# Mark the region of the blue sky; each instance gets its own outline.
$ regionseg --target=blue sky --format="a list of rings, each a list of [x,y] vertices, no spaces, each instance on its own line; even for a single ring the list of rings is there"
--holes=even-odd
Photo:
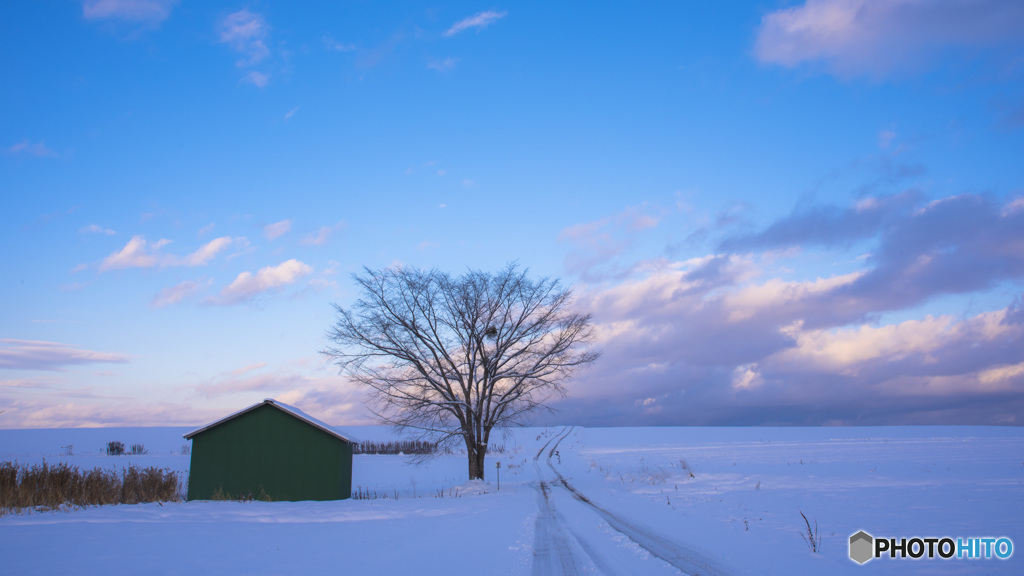
[[[577,305],[593,314],[603,358],[572,382],[556,413],[536,420],[594,425],[732,424],[1021,424],[1024,420],[1024,7],[1018,2],[934,0],[707,3],[534,3],[522,6],[465,3],[213,2],[151,0],[90,0],[0,5],[0,199],[0,301],[0,427],[198,424],[271,396],[335,424],[368,423],[361,394],[320,357],[335,303],[353,302],[352,272],[393,265],[498,271],[509,260],[575,287]]]

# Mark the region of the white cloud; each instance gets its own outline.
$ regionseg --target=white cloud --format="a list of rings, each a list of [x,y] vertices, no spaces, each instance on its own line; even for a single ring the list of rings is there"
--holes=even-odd
[[[286,219],[281,221],[264,226],[264,236],[269,240],[274,240],[280,237],[290,231],[292,224],[292,219]]]
[[[219,237],[209,242],[198,249],[182,258],[172,260],[168,265],[176,265],[193,267],[205,265],[211,260],[220,252],[230,246],[235,240],[230,237]]]
[[[161,290],[159,294],[155,296],[150,305],[154,308],[163,308],[177,303],[198,293],[203,287],[210,283],[201,283],[194,281],[184,281],[172,287]]]
[[[114,235],[115,231],[111,229],[102,227],[102,226],[95,224],[91,224],[84,227],[79,230],[80,233],[95,233],[107,235]]]
[[[499,12],[493,11],[483,11],[461,20],[450,27],[443,35],[449,37],[453,36],[465,30],[472,28],[482,29],[507,15],[506,11]]]
[[[260,88],[265,87],[269,82],[269,75],[259,71],[250,71],[243,77],[243,81],[254,85]]]
[[[323,43],[326,49],[336,51],[346,52],[355,50],[356,46],[351,43],[347,43],[337,42],[332,38],[324,36]]]
[[[99,268],[100,272],[119,269],[179,266],[192,267],[205,265],[219,253],[238,240],[230,237],[221,237],[210,241],[193,252],[183,256],[168,255],[159,253],[160,249],[172,242],[164,239],[151,243],[147,242],[143,235],[136,235],[120,250],[111,254],[103,260]]]
[[[737,366],[733,371],[732,384],[733,388],[738,389],[749,390],[760,387],[763,383],[763,379],[757,370],[757,363],[753,364]]]
[[[659,219],[649,213],[645,205],[627,207],[620,213],[594,221],[568,226],[559,233],[558,240],[568,244],[572,247],[565,260],[566,267],[570,272],[578,274],[585,280],[593,280],[604,274],[618,275],[623,272],[609,272],[608,268],[616,268],[612,265],[632,244],[642,230],[658,227]]]
[[[276,291],[286,286],[294,283],[301,278],[312,273],[313,268],[302,262],[294,259],[290,259],[276,266],[268,266],[261,269],[254,274],[248,271],[240,273],[233,282],[222,290],[219,298],[212,303],[227,304],[235,304],[251,299],[262,293]]]
[[[168,17],[176,0],[88,0],[83,5],[83,17],[90,20],[113,19],[157,24]]]
[[[978,379],[981,384],[991,384],[1005,381],[1024,376],[1024,362],[1012,365],[1006,365],[988,369],[981,371],[978,375]]]
[[[308,235],[302,240],[302,244],[309,245],[321,245],[325,244],[332,230],[332,227],[322,226],[315,235],[313,234]]]
[[[1024,196],[1016,198],[1005,205],[1002,212],[1002,216],[1005,217],[1018,211],[1024,210]]]
[[[449,57],[442,60],[433,59],[427,62],[427,69],[433,69],[442,72],[446,72],[455,68],[459,60],[458,58],[453,57]]]
[[[99,268],[100,272],[111,270],[136,267],[143,268],[156,266],[159,260],[157,251],[171,241],[162,239],[154,243],[147,243],[143,235],[136,235],[131,238],[125,247],[104,259]]]
[[[754,53],[763,62],[792,67],[808,62],[824,62],[831,71],[841,76],[884,76],[897,69],[917,64],[925,57],[947,46],[993,44],[1004,41],[1020,42],[1020,21],[1024,15],[1024,3],[995,0],[979,0],[968,2],[960,0],[808,0],[805,4],[768,13],[762,18]]]
[[[633,216],[629,226],[631,230],[637,231],[655,227],[659,224],[659,219],[646,214],[637,214]]]
[[[935,363],[941,350],[956,346],[960,342],[991,342],[1007,336],[1017,330],[1012,325],[1004,323],[1006,311],[984,313],[960,323],[953,316],[928,317],[918,320],[908,320],[901,323],[876,327],[865,325],[832,330],[804,330],[799,322],[782,330],[796,341],[796,345],[773,355],[766,363],[778,369],[826,372],[855,376],[870,363],[895,363],[914,356],[920,364]]]
[[[266,58],[270,53],[265,43],[269,30],[263,17],[246,9],[225,16],[220,23],[220,41],[227,44],[235,51],[244,56],[236,64],[241,67],[253,65]]]
[[[345,227],[345,222],[340,222],[332,226],[323,226],[314,234],[310,234],[304,237],[301,243],[305,245],[322,245],[326,243],[332,233]]]
[[[896,138],[897,134],[893,131],[889,130],[881,130],[878,135],[878,144],[881,149],[888,149]]]
[[[27,139],[9,147],[7,150],[9,154],[25,154],[38,157],[56,157],[57,153],[47,147],[43,141],[36,143],[30,143]]]
[[[300,107],[294,107],[285,114],[283,118],[286,120],[290,119],[293,116],[298,112],[299,108]]]
[[[847,274],[804,281],[785,281],[775,277],[760,284],[749,285],[723,295],[722,300],[726,321],[734,323],[745,321],[772,310],[777,310],[785,306],[794,306],[818,296],[832,292],[838,288],[849,285],[862,276],[864,272],[855,272]]]

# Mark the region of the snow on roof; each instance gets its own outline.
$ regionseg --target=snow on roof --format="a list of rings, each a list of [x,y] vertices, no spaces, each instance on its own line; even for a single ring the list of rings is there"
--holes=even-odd
[[[271,398],[267,398],[261,402],[248,407],[184,435],[184,439],[191,439],[197,435],[207,430],[251,411],[263,405],[270,405],[323,431],[346,442],[353,443],[358,443],[359,441],[350,435],[342,435],[334,428],[293,406],[275,400]]]

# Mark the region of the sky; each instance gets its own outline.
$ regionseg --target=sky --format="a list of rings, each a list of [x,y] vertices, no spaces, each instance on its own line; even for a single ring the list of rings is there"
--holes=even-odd
[[[1024,424],[1024,3],[1008,0],[861,0],[501,4],[144,0],[57,1],[0,3],[0,428],[200,425],[271,396],[336,425],[372,424],[361,391],[322,356],[336,303],[346,307],[358,296],[351,274],[390,266],[497,271],[510,262],[573,287],[576,307],[592,314],[602,358],[569,382],[568,395],[531,422],[590,425],[779,425]]]

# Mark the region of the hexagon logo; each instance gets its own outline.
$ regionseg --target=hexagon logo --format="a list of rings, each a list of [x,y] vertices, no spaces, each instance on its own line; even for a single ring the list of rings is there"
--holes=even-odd
[[[862,530],[850,536],[849,547],[849,554],[851,559],[861,565],[873,558],[873,537]]]

